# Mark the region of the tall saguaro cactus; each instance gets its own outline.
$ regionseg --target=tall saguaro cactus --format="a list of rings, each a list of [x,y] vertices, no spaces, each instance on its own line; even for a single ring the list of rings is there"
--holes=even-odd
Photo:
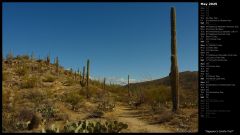
[[[50,62],[50,54],[48,54],[46,60],[46,62],[49,66]]]
[[[85,66],[83,66],[82,79],[84,82],[85,78]]]
[[[90,69],[90,60],[88,58],[87,63],[87,77],[86,75],[87,79],[86,77],[87,81],[87,88],[89,84],[89,83]]]
[[[128,74],[128,95],[130,98],[130,85],[129,80],[130,76]]]
[[[86,80],[87,90],[87,98],[89,98],[89,83],[90,69],[90,60],[88,58],[87,63],[87,73],[86,78],[87,82]]]
[[[106,79],[104,76],[103,87],[103,88],[105,92],[105,87]]]
[[[58,55],[55,60],[56,72],[58,75],[59,71],[59,62]]]
[[[176,113],[179,107],[179,77],[178,68],[177,55],[176,38],[176,12],[174,7],[172,7],[171,10],[171,67],[170,78],[171,82],[172,100],[173,104],[172,111]]]

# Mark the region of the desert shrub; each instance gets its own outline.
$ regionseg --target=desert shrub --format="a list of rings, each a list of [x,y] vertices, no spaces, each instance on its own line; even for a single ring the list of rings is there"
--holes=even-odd
[[[34,88],[36,85],[37,87],[37,85],[39,82],[37,77],[25,77],[23,80],[22,85],[21,83],[21,88]]]
[[[56,79],[57,78],[51,75],[49,75],[47,76],[43,79],[43,82],[54,82]]]
[[[3,132],[15,132],[13,131],[17,130],[16,124],[17,122],[17,117],[16,113],[8,113],[4,111],[2,113],[2,128]]]
[[[83,97],[77,93],[75,93],[71,92],[73,93],[68,93],[65,97],[65,102],[70,103],[71,104],[73,108],[72,109],[74,110],[76,105],[83,100]]]
[[[71,133],[120,133],[121,130],[129,128],[128,127],[128,125],[121,122],[115,121],[107,121],[103,122],[95,121],[90,121],[84,120],[82,121],[74,122],[70,123],[70,122],[65,125],[64,128],[64,132]]]
[[[70,86],[74,84],[76,82],[71,78],[67,78],[64,83],[64,86]]]
[[[34,90],[29,90],[23,93],[22,98],[23,98],[27,99],[36,104],[38,104],[42,102],[46,97],[46,93],[44,93],[38,89],[32,89]]]
[[[36,117],[34,111],[27,108],[24,108],[20,110],[19,113],[18,120],[16,124],[17,129],[22,130],[28,130],[32,129],[34,124],[37,124],[35,123],[36,121]]]
[[[101,111],[108,112],[109,111],[113,111],[115,107],[115,103],[113,102],[108,101],[110,100],[105,100],[107,101],[100,102],[100,105],[99,103],[97,109]]]
[[[170,91],[169,87],[163,86],[153,87],[149,86],[145,88],[144,89],[141,95],[143,96],[144,102],[148,104],[150,108],[153,112],[158,112],[162,110],[163,108],[164,107],[165,107],[167,102],[171,101],[171,89]],[[135,99],[139,100],[138,98]]]
[[[9,113],[3,112],[2,119],[3,117],[2,126],[5,132],[16,132],[24,130],[29,130],[33,129],[33,128],[38,126],[39,123],[38,118],[35,114],[34,111],[28,108],[23,108],[15,112]]]
[[[168,88],[164,86],[159,86],[161,87],[153,88],[149,89],[144,92],[147,94],[145,94],[148,101],[151,102],[155,102],[153,101],[160,103],[164,103],[171,100],[171,90]]]
[[[21,66],[23,67],[18,67],[15,72],[17,72],[15,73],[19,76],[23,76],[27,74],[28,72],[28,68],[25,66]]]
[[[55,115],[57,111],[58,110],[54,109],[55,108],[48,104],[44,104],[38,108],[37,111],[41,113],[43,118],[47,119],[48,120],[55,117]]]

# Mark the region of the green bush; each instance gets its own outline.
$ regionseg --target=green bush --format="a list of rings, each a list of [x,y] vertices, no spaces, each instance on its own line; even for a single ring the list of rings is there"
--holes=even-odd
[[[65,98],[65,102],[66,102],[70,103],[73,107],[74,108],[77,104],[83,100],[83,97],[77,93],[68,93]]]

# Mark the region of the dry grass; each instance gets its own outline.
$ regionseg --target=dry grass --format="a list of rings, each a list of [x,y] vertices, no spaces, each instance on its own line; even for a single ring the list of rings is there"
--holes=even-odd
[[[27,88],[25,89],[32,88],[36,87],[39,83],[39,81],[37,77],[24,77],[22,82],[21,87],[22,89]]]
[[[15,71],[18,76],[25,76],[28,72],[28,68],[25,66],[23,66],[18,68],[17,67],[16,71]]]

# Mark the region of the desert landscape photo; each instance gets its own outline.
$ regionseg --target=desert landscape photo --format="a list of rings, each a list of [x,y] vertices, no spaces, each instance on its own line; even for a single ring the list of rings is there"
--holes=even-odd
[[[2,91],[2,132],[7,133],[173,133],[198,132],[198,14],[198,4],[194,3],[128,2],[116,2],[54,3],[43,3],[17,2],[15,3],[3,3],[3,14]]]

